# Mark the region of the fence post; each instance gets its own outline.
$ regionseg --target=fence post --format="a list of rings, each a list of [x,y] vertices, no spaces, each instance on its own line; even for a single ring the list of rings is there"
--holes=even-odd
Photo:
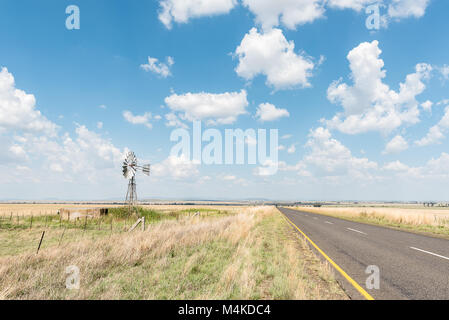
[[[66,225],[61,236],[58,247],[60,246],[64,236],[67,226]]]
[[[30,230],[32,227],[33,219],[33,215],[31,215],[30,224]]]
[[[86,230],[87,222],[87,216],[86,214],[85,221],[83,231],[83,236]]]
[[[43,231],[42,234],[39,244],[36,254],[38,254],[39,251],[45,234],[45,231]]]
[[[129,232],[133,231],[141,222],[143,226],[143,218],[139,218],[135,223],[135,224],[131,226],[131,228],[127,231]]]

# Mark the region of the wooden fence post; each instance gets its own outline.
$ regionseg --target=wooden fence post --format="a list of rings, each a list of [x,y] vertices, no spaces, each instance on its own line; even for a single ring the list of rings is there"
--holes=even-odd
[[[86,214],[85,221],[83,231],[83,236],[86,230],[87,222],[87,216]]]
[[[36,254],[38,254],[39,251],[45,234],[45,231],[43,231],[42,234],[39,244]]]
[[[62,241],[67,227],[65,225],[65,227],[61,236],[58,247],[60,246]]]
[[[135,223],[128,231],[129,232],[133,231],[139,224],[143,222],[143,220],[142,220],[143,218],[139,218]]]

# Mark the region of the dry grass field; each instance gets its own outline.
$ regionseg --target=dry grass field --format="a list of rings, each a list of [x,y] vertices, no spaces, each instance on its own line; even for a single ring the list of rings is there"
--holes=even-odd
[[[137,229],[131,232],[127,231],[134,220],[118,216],[95,220],[61,221],[53,213],[36,217],[30,228],[31,216],[26,216],[16,221],[5,214],[0,221],[0,299],[347,299],[346,295],[335,281],[328,265],[321,262],[298,236],[274,207],[182,207],[156,206],[145,212],[148,222],[146,230]],[[68,266],[77,266],[80,271],[80,289],[68,290],[65,284],[68,276],[65,272]],[[54,209],[53,205],[46,207],[15,207],[18,218],[20,210],[36,212]],[[42,231],[46,232],[40,252],[36,253]]]
[[[425,232],[443,236],[449,236],[449,210],[441,208],[425,208],[416,206],[402,207],[394,207],[376,206],[370,207],[366,206],[360,207],[353,206],[349,207],[329,206],[327,207],[295,207],[295,209],[308,212],[334,216],[351,220],[389,226],[399,228],[404,228],[413,231]]]
[[[57,214],[58,210],[64,208],[68,209],[81,208],[92,208],[115,207],[119,207],[122,205],[106,205],[108,206],[97,204],[72,204],[68,203],[58,204],[48,204],[42,203],[34,204],[30,203],[26,204],[18,204],[0,203],[0,217],[9,217],[12,213],[13,217],[17,215],[26,217],[31,215],[35,216],[52,215]]]
[[[124,206],[121,204],[101,204],[91,203],[87,204],[73,203],[49,204],[43,203],[35,203],[37,204],[30,203],[22,204],[0,203],[0,217],[7,218],[12,214],[12,216],[28,217],[29,216],[38,216],[53,215],[57,214],[59,209],[73,209],[96,208],[118,208]],[[196,205],[142,205],[143,208],[153,210],[157,210],[161,212],[167,212],[185,210],[198,210],[202,211],[215,210],[225,210],[229,212],[235,212],[243,206],[234,206],[228,205],[224,206]]]

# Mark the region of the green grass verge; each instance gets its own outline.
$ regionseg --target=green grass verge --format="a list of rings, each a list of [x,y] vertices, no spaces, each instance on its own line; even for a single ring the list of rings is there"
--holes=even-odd
[[[239,241],[232,241],[233,237],[211,236],[208,241],[175,247],[162,256],[153,256],[151,248],[139,248],[141,256],[138,260],[126,260],[118,259],[108,250],[86,252],[79,258],[77,251],[68,251],[67,255],[81,260],[81,291],[72,291],[64,288],[64,265],[54,265],[53,260],[45,259],[43,255],[36,256],[24,264],[20,264],[19,278],[30,282],[21,290],[11,289],[13,293],[8,299],[34,298],[59,299],[260,299],[348,299],[334,279],[327,266],[321,262],[281,216],[277,213],[270,213],[260,217],[252,228]],[[15,229],[1,232],[0,241],[6,238],[10,239],[9,246],[14,246],[15,238],[31,237],[34,246],[40,230],[27,230]],[[97,234],[92,234],[92,241],[96,241],[96,236],[108,236],[107,230],[90,230]],[[46,270],[37,280],[29,279],[29,275],[35,274],[33,270]],[[56,234],[42,250],[57,245],[58,238]],[[199,221],[221,221],[224,217],[201,217]],[[80,230],[73,229],[73,239],[68,235],[67,241],[75,241],[80,235]],[[191,227],[184,222],[180,224],[186,231]],[[20,283],[11,282],[12,286],[21,288]],[[82,239],[88,240],[89,234],[85,233]],[[223,223],[224,231],[230,226]],[[113,234],[111,241],[116,241]],[[123,241],[127,238],[117,237]],[[57,229],[59,235],[61,230]]]

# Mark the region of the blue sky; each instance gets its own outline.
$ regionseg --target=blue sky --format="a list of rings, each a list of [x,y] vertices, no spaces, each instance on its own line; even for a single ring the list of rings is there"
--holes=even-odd
[[[396,1],[342,0],[293,0],[285,1],[253,0],[84,1],[1,1],[0,6],[0,160],[0,199],[120,199],[126,192],[126,182],[120,174],[120,162],[126,150],[131,149],[143,160],[153,164],[153,176],[138,176],[138,193],[141,198],[224,199],[263,198],[293,200],[317,199],[334,200],[448,200],[444,189],[449,179],[449,154],[446,136],[449,131],[449,93],[449,44],[447,40],[449,3],[441,0]],[[278,172],[274,175],[263,175],[259,169],[265,165],[198,165],[192,159],[171,157],[170,133],[180,126],[191,128],[193,119],[202,120],[204,129],[279,129],[280,141]],[[380,10],[380,29],[367,30],[365,7],[378,3]],[[67,30],[66,7],[74,4],[80,9],[80,30]]]

